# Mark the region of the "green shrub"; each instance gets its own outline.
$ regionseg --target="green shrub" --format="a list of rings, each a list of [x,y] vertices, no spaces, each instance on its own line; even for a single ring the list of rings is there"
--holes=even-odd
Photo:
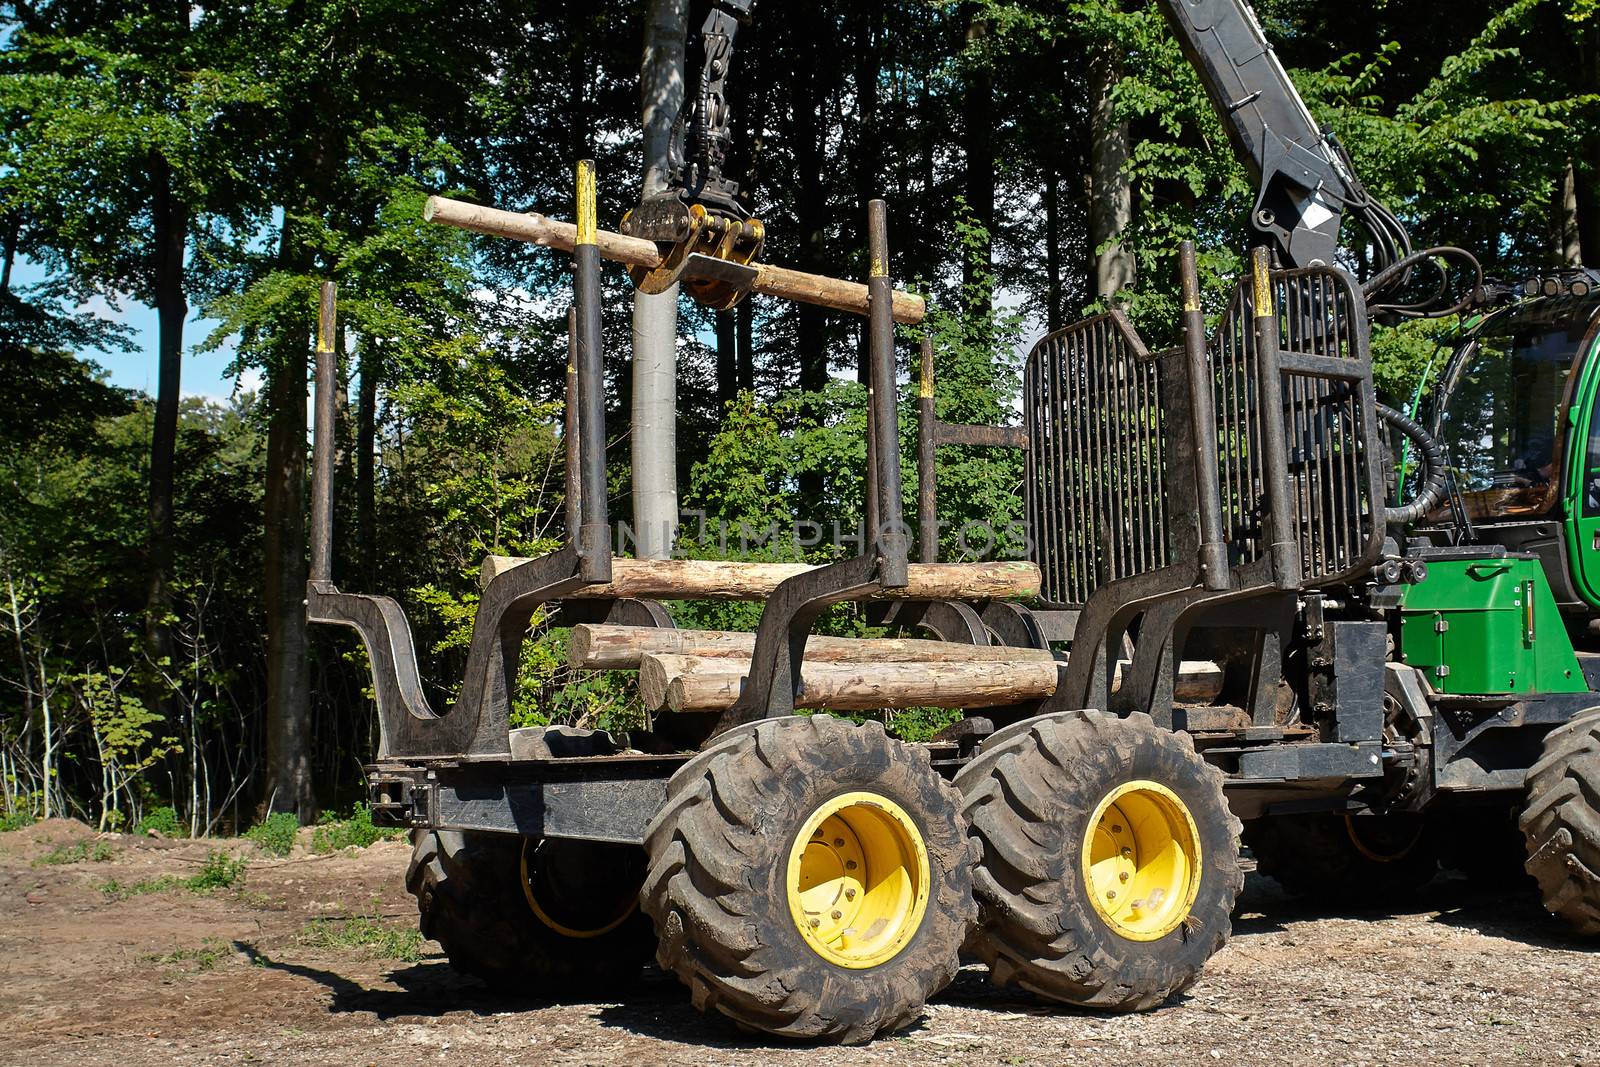
[[[264,821],[249,829],[244,836],[263,850],[278,856],[288,856],[292,849],[299,824],[297,818],[293,813],[277,812],[269,815]]]
[[[231,888],[243,879],[248,863],[247,859],[233,857],[220,850],[212,850],[198,873],[183,883],[193,892],[204,894],[220,889]]]
[[[348,817],[340,818],[329,813],[324,813],[321,822],[314,831],[311,843],[312,851],[319,853],[328,853],[352,846],[365,848],[380,840],[398,838],[406,832],[401,828],[379,828],[373,823],[371,810],[364,804],[357,803]]]
[[[0,832],[7,832],[21,829],[33,824],[36,820],[32,812],[25,810],[7,811],[4,815],[0,815]]]
[[[168,838],[184,836],[185,828],[181,826],[174,806],[162,806],[149,811],[139,820],[134,831],[142,835],[152,830]]]

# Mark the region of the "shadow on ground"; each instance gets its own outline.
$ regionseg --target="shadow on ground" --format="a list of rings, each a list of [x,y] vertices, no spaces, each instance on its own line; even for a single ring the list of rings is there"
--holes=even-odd
[[[248,942],[233,943],[257,965],[307,979],[329,989],[331,1014],[368,1013],[379,1019],[432,1018],[460,1011],[482,1016],[559,1006],[592,1007],[600,1025],[686,1045],[732,1050],[791,1048],[786,1042],[740,1031],[729,1019],[691,1010],[688,992],[675,978],[650,966],[631,989],[612,991],[616,999],[599,1000],[579,994],[563,999],[518,996],[454,972],[442,957],[388,972],[386,987],[371,987],[331,970],[272,958]],[[1234,936],[1242,940],[1284,931],[1296,923],[1329,918],[1376,920],[1405,915],[1429,915],[1431,921],[1489,936],[1547,948],[1594,952],[1598,946],[1565,936],[1560,924],[1544,912],[1531,885],[1495,888],[1477,887],[1461,877],[1443,876],[1411,898],[1381,911],[1348,909],[1303,903],[1287,897],[1273,880],[1250,873],[1234,922]],[[993,986],[982,967],[966,966],[933,1003],[1004,1014],[1093,1014]],[[1158,1008],[1157,1012],[1180,1008],[1188,998],[1180,995]],[[905,1032],[914,1032],[926,1024],[921,1021]]]

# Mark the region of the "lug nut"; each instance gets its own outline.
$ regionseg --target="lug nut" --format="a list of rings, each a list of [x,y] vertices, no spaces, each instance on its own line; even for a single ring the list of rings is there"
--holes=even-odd
[[[835,847],[843,847],[845,842],[842,838],[836,838],[832,841]]]
[[[810,926],[814,928],[820,927],[820,919],[816,918],[809,919]]]
[[[1124,871],[1119,874],[1119,880],[1124,883],[1128,882],[1130,878],[1129,872]]]
[[[1112,900],[1116,899],[1117,895],[1116,890],[1108,890],[1106,895],[1108,899]]]
[[[838,920],[842,918],[842,912],[839,910],[833,910],[831,913],[831,919]]]
[[[1113,824],[1112,831],[1113,833],[1118,834],[1122,833],[1124,829],[1121,824]]]
[[[846,861],[845,865],[847,870],[855,870],[858,865],[854,859]]]
[[[847,900],[853,900],[856,895],[856,890],[853,888],[847,888],[844,895]]]

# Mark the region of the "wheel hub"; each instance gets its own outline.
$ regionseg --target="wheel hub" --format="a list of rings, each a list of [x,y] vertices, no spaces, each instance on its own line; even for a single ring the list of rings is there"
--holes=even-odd
[[[916,933],[927,907],[931,873],[922,834],[903,809],[878,793],[854,792],[835,797],[818,807],[802,825],[791,850],[787,875],[788,901],[792,918],[808,946],[829,962],[858,970],[875,966],[896,955]]]
[[[1190,914],[1200,882],[1201,856],[1199,833],[1186,804],[1170,789],[1154,781],[1140,780],[1122,784],[1101,800],[1089,821],[1082,852],[1083,875],[1093,907],[1110,928],[1120,936],[1137,941],[1158,940],[1179,926]]]

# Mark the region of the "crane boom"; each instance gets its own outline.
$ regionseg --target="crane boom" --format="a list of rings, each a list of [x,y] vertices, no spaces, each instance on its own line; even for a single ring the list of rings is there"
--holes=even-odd
[[[1369,233],[1374,271],[1379,272],[1410,254],[1409,235],[1395,216],[1368,195],[1332,130],[1319,127],[1267,40],[1246,0],[1157,0],[1222,121],[1233,150],[1256,182],[1257,194],[1250,224],[1274,242],[1286,267],[1334,263],[1342,217],[1353,216]]]

